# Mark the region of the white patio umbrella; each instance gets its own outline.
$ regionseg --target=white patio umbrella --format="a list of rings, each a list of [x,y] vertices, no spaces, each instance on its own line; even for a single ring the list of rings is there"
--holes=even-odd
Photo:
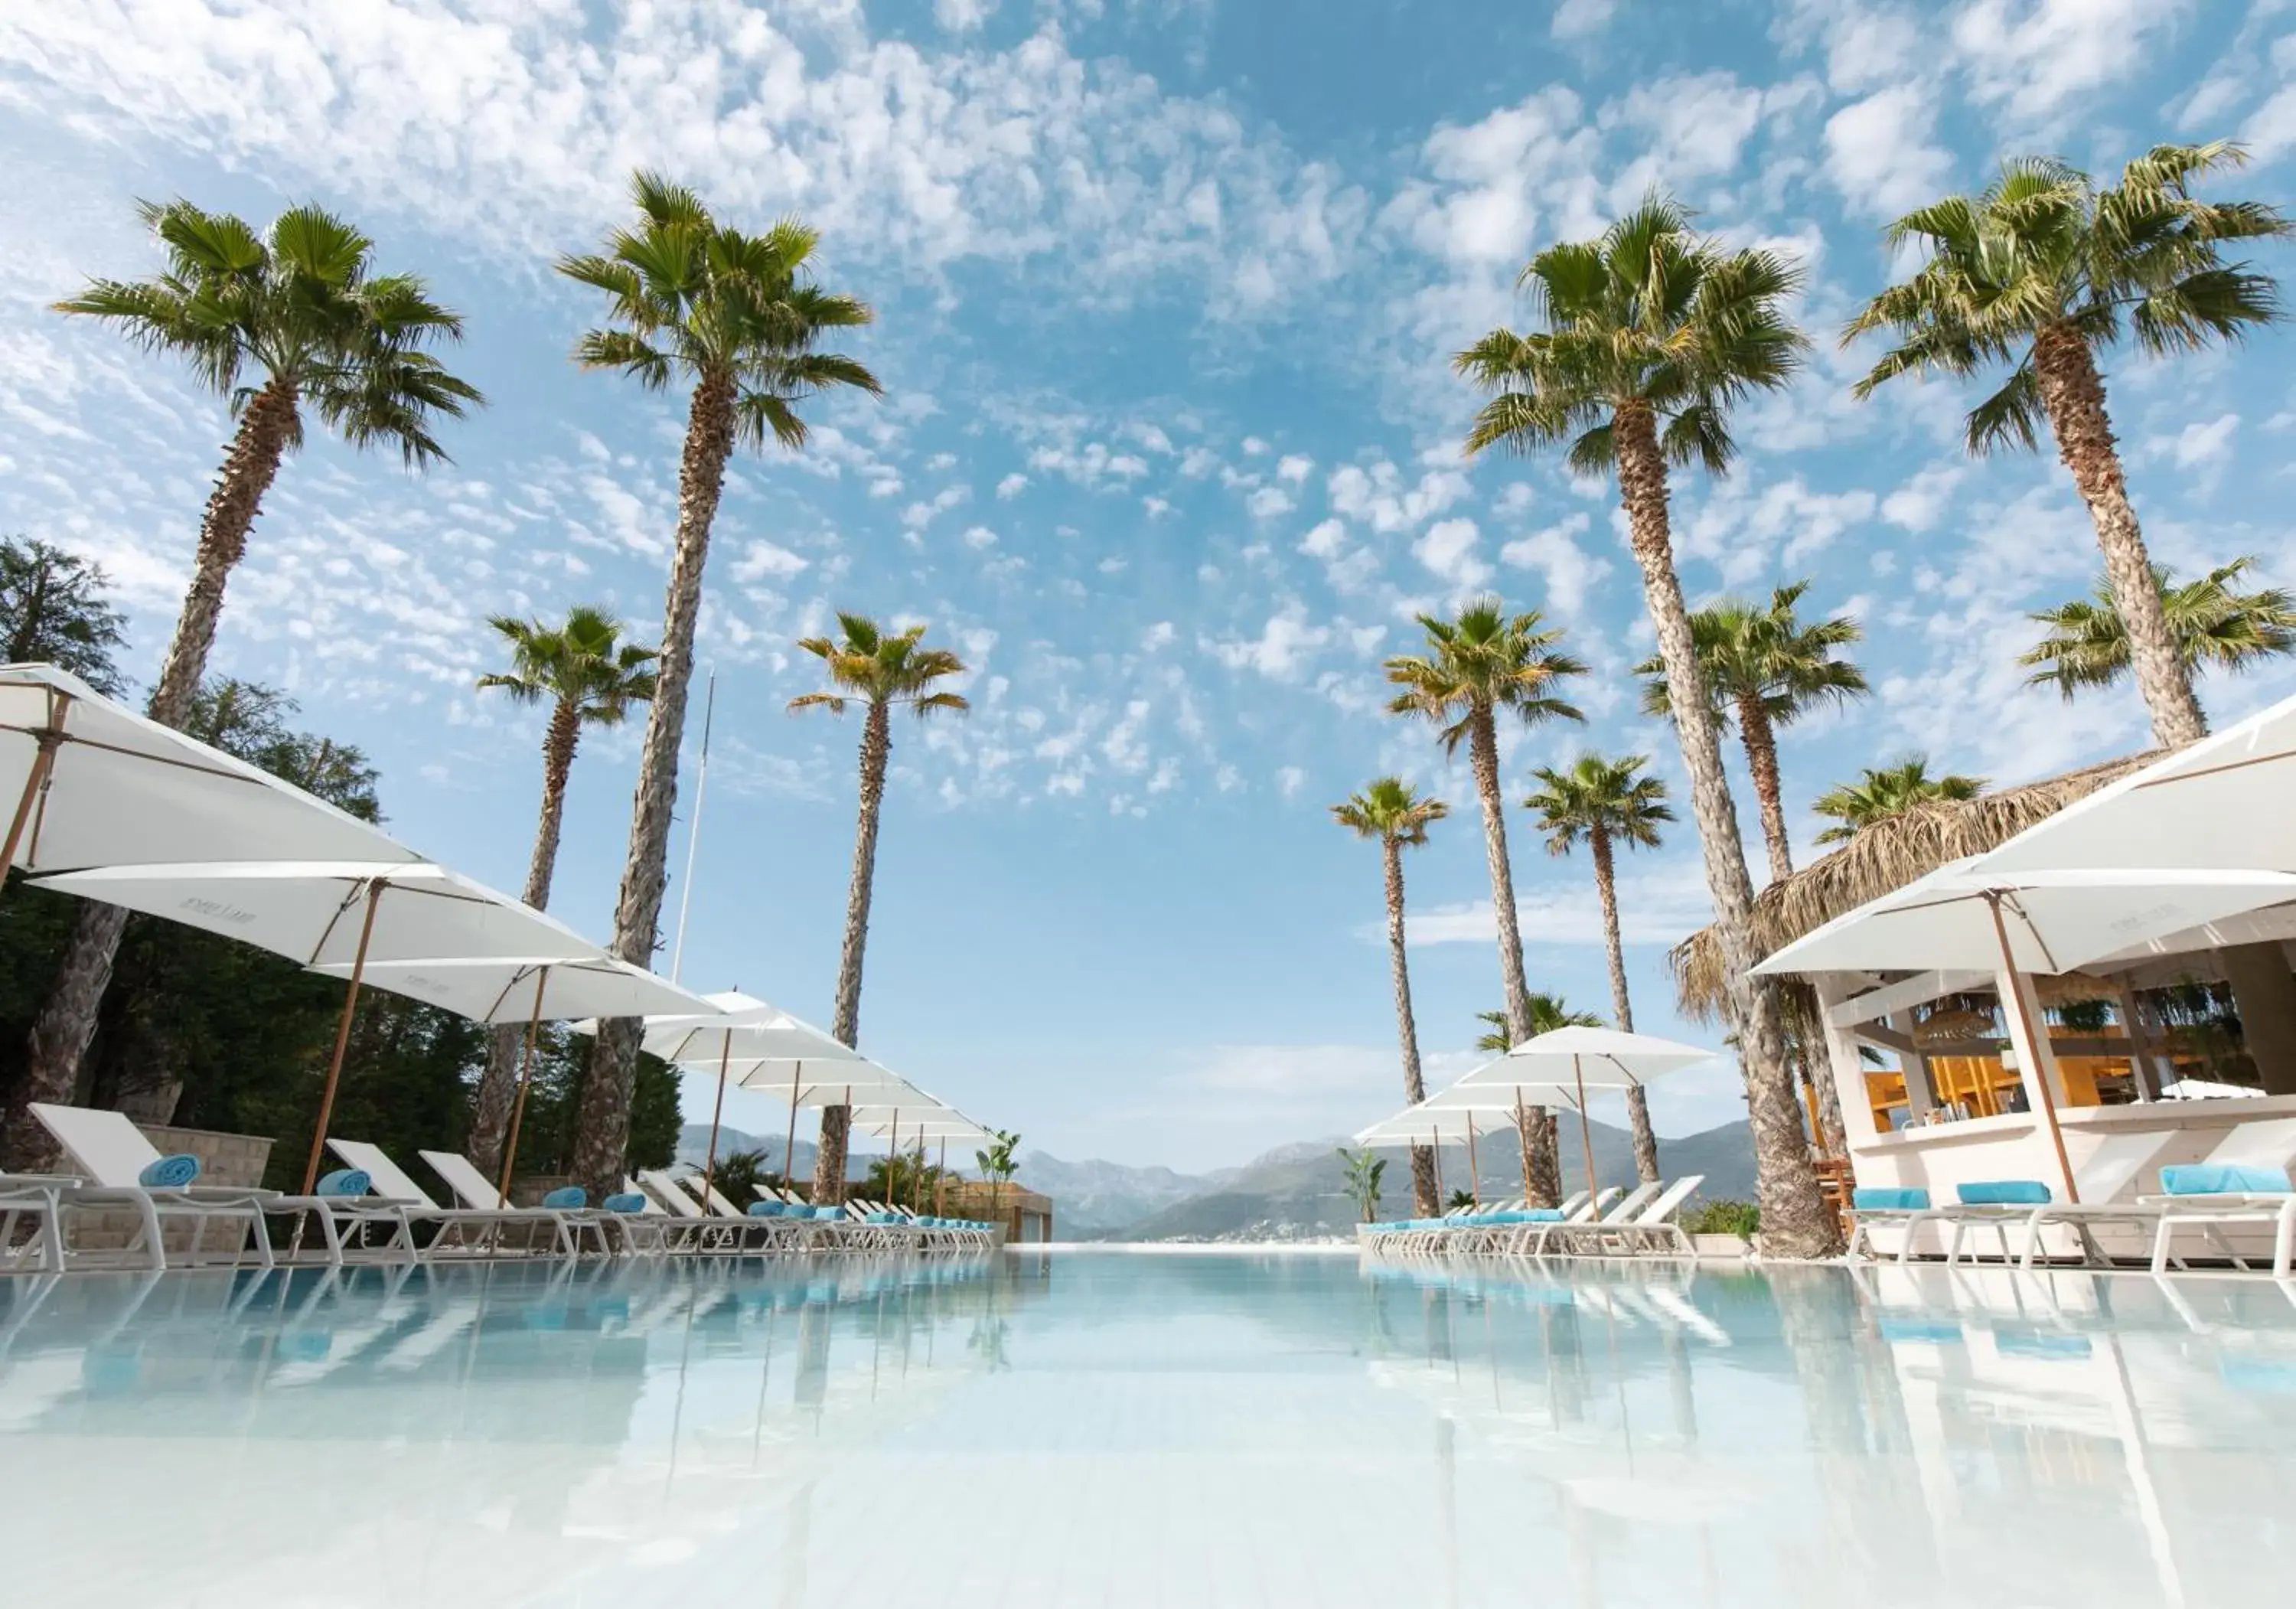
[[[1526,1079],[1509,1081],[1457,1082],[1429,1097],[1414,1110],[1464,1111],[1502,1114],[1521,1132],[1529,1108],[1573,1109],[1584,1115],[1583,1106],[1569,1088],[1551,1082]],[[1522,1183],[1526,1199],[1530,1194],[1528,1154],[1524,1155]],[[1590,1173],[1588,1184],[1590,1194],[1598,1186]],[[1480,1180],[1478,1168],[1476,1174],[1478,1194]],[[1471,1159],[1473,1150],[1472,1131],[1470,1138]]]
[[[802,1055],[755,1058],[730,1063],[728,1071],[732,1082],[741,1088],[762,1090],[789,1103],[790,1115],[785,1141],[785,1168],[792,1164],[795,1120],[800,1108],[852,1104],[856,1093],[898,1102],[913,1097],[920,1106],[930,1099],[904,1078],[864,1057],[849,1054],[835,1060]]]
[[[643,969],[607,955],[568,960],[547,957],[501,957],[368,961],[364,970],[365,985],[415,998],[477,1022],[491,1024],[526,1022],[527,1031],[512,1112],[503,1153],[498,1191],[507,1198],[543,1021],[676,1013],[695,1017],[711,1014],[709,1000]],[[348,978],[353,968],[337,962],[312,969]]]
[[[1464,1143],[1469,1149],[1472,1170],[1474,1165],[1474,1138],[1479,1128],[1479,1111],[1472,1108],[1433,1108],[1423,1102],[1361,1130],[1353,1137],[1355,1143],[1367,1148],[1390,1149],[1426,1144],[1434,1151],[1439,1208],[1441,1199],[1441,1147],[1446,1143]]]
[[[50,664],[0,666],[0,818],[7,822],[0,861],[35,874],[107,864],[282,858],[412,862],[419,858],[385,833],[246,762],[146,718]]]
[[[905,1137],[914,1146],[919,1162],[913,1192],[912,1211],[921,1203],[925,1146],[929,1139],[940,1141],[940,1164],[945,1170],[947,1145],[952,1137],[961,1142],[985,1143],[995,1138],[990,1132],[949,1106],[926,1097],[929,1104],[909,1110],[871,1104],[852,1108],[852,1133],[887,1139],[889,1155],[898,1155]]]
[[[313,967],[348,965],[348,985],[302,1187],[307,1195],[315,1184],[365,966],[380,961],[557,956],[567,960],[602,960],[606,953],[547,915],[432,863],[281,862],[110,866],[42,877],[40,885],[174,920],[248,942]]]
[[[1585,1098],[1587,1088],[1632,1088],[1658,1077],[1713,1060],[1718,1053],[1653,1036],[1598,1027],[1570,1026],[1533,1037],[1459,1080],[1462,1085],[1561,1086],[1572,1090],[1580,1121],[1584,1159],[1590,1192],[1597,1186]]]

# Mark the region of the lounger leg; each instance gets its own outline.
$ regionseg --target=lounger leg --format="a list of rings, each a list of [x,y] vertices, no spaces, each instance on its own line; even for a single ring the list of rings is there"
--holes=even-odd
[[[2169,1257],[2169,1250],[2173,1229],[2173,1219],[2165,1213],[2159,1221],[2156,1230],[2150,1270],[2156,1276],[2165,1271]]]
[[[65,1265],[63,1239],[62,1230],[62,1210],[57,1197],[52,1194],[47,1198],[46,1210],[43,1217],[43,1239],[47,1258],[46,1268],[49,1272],[61,1272]]]
[[[2291,1272],[2292,1256],[2296,1256],[2296,1197],[2283,1204],[2276,1220],[2272,1272],[2277,1277],[2286,1277]]]

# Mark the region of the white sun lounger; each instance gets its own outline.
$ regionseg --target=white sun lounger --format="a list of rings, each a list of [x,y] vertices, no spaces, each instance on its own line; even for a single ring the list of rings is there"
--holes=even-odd
[[[312,1216],[321,1228],[329,1264],[340,1266],[346,1259],[343,1228],[377,1225],[392,1229],[392,1239],[382,1250],[411,1260],[414,1248],[404,1220],[390,1204],[355,1198],[290,1196],[258,1188],[193,1185],[177,1189],[147,1188],[140,1183],[142,1172],[162,1156],[126,1115],[115,1111],[34,1103],[29,1108],[91,1182],[56,1194],[59,1214],[110,1210],[133,1212],[137,1229],[118,1258],[160,1269],[169,1266],[162,1225],[168,1219],[190,1219],[193,1232],[181,1260],[197,1263],[209,1224],[221,1222],[241,1226],[228,1250],[228,1261],[242,1262],[250,1241],[261,1267],[272,1268],[276,1261],[266,1222],[266,1215]],[[71,1260],[86,1267],[94,1254],[72,1252],[65,1249]]]
[[[62,1228],[63,1211],[58,1198],[63,1192],[78,1188],[78,1179],[16,1176],[12,1178],[0,1178],[0,1273],[60,1272],[65,1265]],[[31,1232],[19,1242],[20,1226],[29,1219]]]
[[[439,1151],[418,1150],[419,1154],[447,1185],[465,1208],[500,1214],[525,1214],[530,1221],[540,1217],[555,1222],[560,1230],[562,1248],[570,1248],[569,1255],[580,1255],[589,1236],[595,1235],[599,1253],[611,1256],[612,1250],[605,1225],[619,1216],[586,1207],[575,1211],[551,1208],[518,1209],[511,1205],[464,1155]]]
[[[504,1254],[503,1231],[512,1227],[525,1231],[524,1242],[514,1249],[521,1255],[545,1249],[535,1239],[537,1230],[548,1235],[550,1250],[571,1257],[576,1244],[563,1227],[550,1215],[522,1211],[441,1206],[376,1145],[330,1136],[327,1145],[341,1162],[368,1173],[374,1194],[398,1206],[410,1223],[428,1223],[435,1227],[434,1238],[420,1252],[427,1260],[456,1257],[495,1257]]]
[[[1681,1177],[1660,1191],[1647,1186],[1635,1194],[1643,1198],[1631,1210],[1616,1211],[1595,1221],[1543,1226],[1532,1254],[1611,1255],[1644,1253],[1666,1248],[1693,1256],[1694,1245],[1675,1220],[1676,1214],[1703,1182],[1704,1175]]]
[[[637,1178],[651,1198],[660,1203],[686,1250],[725,1254],[763,1249],[776,1240],[791,1239],[797,1222],[775,1218],[754,1218],[734,1210],[727,1201],[722,1212],[709,1212],[682,1186],[683,1182],[665,1170],[642,1170]]]

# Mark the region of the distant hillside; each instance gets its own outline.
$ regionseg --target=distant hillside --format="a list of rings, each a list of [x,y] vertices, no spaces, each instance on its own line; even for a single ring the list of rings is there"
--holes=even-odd
[[[1055,1202],[1055,1229],[1062,1238],[1084,1238],[1137,1223],[1162,1209],[1203,1191],[1210,1181],[1160,1167],[1134,1168],[1097,1160],[1070,1163],[1041,1152],[1029,1152],[1018,1158],[1017,1183],[1051,1197]]]
[[[755,1149],[766,1153],[767,1170],[778,1173],[785,1171],[782,1161],[784,1141],[783,1134],[758,1137],[728,1127],[719,1129],[717,1152],[722,1156],[735,1152]],[[676,1154],[676,1161],[699,1168],[705,1163],[710,1131],[708,1123],[688,1123],[682,1128]],[[799,1178],[809,1177],[815,1163],[816,1145],[800,1137],[794,1145]]]

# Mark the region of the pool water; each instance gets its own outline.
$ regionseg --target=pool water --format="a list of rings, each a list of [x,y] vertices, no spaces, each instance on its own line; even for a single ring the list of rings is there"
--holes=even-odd
[[[1170,1605],[1652,1606],[2178,1605],[2296,1600],[2296,1292],[2260,1281],[1928,1269],[1779,1268],[1766,1275],[1603,1264],[1478,1274],[1360,1267],[1351,1256],[1019,1252],[964,1263],[612,1264],[0,1280],[0,1598],[27,1605],[436,1606]]]

